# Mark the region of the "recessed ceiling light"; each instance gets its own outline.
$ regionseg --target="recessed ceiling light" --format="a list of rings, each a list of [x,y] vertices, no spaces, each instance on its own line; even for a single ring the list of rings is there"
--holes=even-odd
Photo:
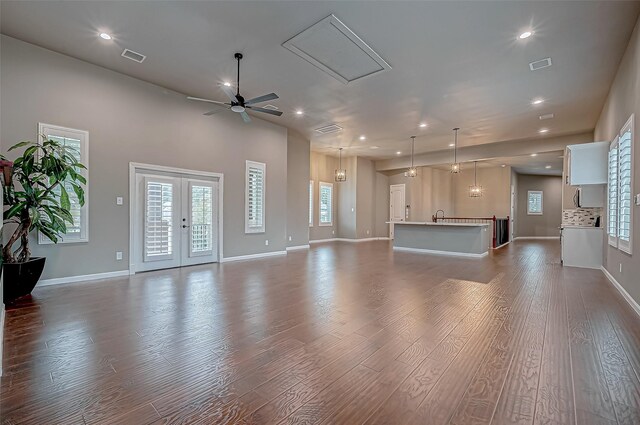
[[[227,81],[226,81],[222,84],[225,86],[230,87],[231,85],[231,83]]]
[[[420,123],[419,126],[421,128],[425,128],[427,127],[427,123]]]
[[[397,151],[396,154],[397,155],[401,155],[402,152],[401,151]]]
[[[453,143],[449,144],[449,147],[454,147],[455,145],[456,144]]]
[[[370,149],[377,149],[380,147],[376,146],[370,146]]]
[[[544,103],[544,99],[540,98],[535,98],[537,99],[532,100],[531,104],[534,105],[538,105]]]
[[[504,168],[506,167],[506,164],[502,164],[501,167]]]
[[[366,140],[366,136],[362,135],[358,138],[361,140]]]
[[[542,134],[549,132],[549,129],[545,128],[543,128],[538,131],[538,132]]]
[[[296,110],[295,114],[298,115],[302,115],[305,113],[301,110]]]
[[[104,33],[100,33],[99,35],[102,39],[107,40],[111,40],[112,38],[112,36],[110,34],[106,33],[102,32]]]
[[[539,154],[536,153],[533,153],[529,156],[535,157]]]
[[[553,167],[551,165],[547,165],[546,164],[545,169],[550,169]]]
[[[533,32],[531,31],[526,31],[522,33],[517,37],[520,39],[526,39],[533,35]]]

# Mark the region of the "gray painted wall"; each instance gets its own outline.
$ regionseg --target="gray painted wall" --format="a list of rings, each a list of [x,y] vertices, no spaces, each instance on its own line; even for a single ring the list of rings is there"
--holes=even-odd
[[[343,182],[335,182],[333,186],[338,188],[338,201],[337,210],[338,224],[337,237],[351,239],[356,239],[356,202],[357,178],[357,157],[342,157],[342,166],[347,172],[347,180]]]
[[[640,18],[639,18],[622,61],[620,65],[594,132],[595,140],[606,140],[611,141],[616,136],[631,114],[635,114],[634,154],[634,179],[632,189],[634,194],[640,192],[640,31]],[[640,260],[640,207],[633,205],[633,229],[632,240],[634,254],[630,255],[609,246],[605,237],[604,266],[635,300],[640,304]]]
[[[389,177],[382,173],[376,172],[375,175],[375,190],[376,194],[375,199],[375,232],[374,237],[389,237],[389,225],[385,223],[389,220],[390,204]]]
[[[296,246],[307,245],[309,241],[309,190],[308,177],[310,174],[310,142],[301,135],[293,130],[289,129],[287,137],[287,218],[286,222],[287,230],[287,247]]]
[[[310,153],[310,178],[314,183],[314,192],[313,190],[314,200],[313,204],[314,212],[314,222],[312,227],[309,227],[309,241],[334,238],[337,237],[338,221],[338,217],[337,210],[339,186],[334,181],[334,173],[338,166],[338,158],[314,152]],[[319,226],[319,213],[318,209],[319,203],[319,182],[334,183],[333,216],[333,226]]]
[[[225,111],[207,118],[201,114],[209,109],[204,105],[185,100],[185,96],[3,35],[1,41],[1,103],[3,124],[0,134],[4,146],[22,140],[36,138],[38,121],[86,130],[90,133],[89,193],[90,243],[38,246],[34,239],[33,254],[46,256],[48,260],[43,277],[52,278],[129,269],[127,260],[115,261],[115,251],[122,251],[128,259],[129,233],[129,212],[128,185],[129,161],[224,173],[224,257],[284,250],[286,246],[287,224],[283,206],[287,206],[287,129],[254,117],[252,124],[246,125],[237,117]],[[267,163],[266,218],[266,234],[244,234],[244,211],[245,163],[249,159]],[[115,196],[123,196],[126,202],[121,207],[116,205]],[[296,240],[305,240],[305,235],[296,236]]]
[[[559,236],[559,228],[562,218],[562,177],[558,176],[550,176],[524,175],[520,174],[517,178],[517,198],[516,221],[516,237],[538,237]],[[537,191],[539,190],[543,191],[543,215],[527,215],[527,203],[528,191]]]

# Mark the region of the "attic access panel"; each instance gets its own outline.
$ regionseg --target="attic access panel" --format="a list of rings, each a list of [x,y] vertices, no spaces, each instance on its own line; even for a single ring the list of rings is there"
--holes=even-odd
[[[330,15],[282,44],[282,46],[294,53],[328,74],[345,84],[361,78],[391,69],[391,66],[334,15]]]

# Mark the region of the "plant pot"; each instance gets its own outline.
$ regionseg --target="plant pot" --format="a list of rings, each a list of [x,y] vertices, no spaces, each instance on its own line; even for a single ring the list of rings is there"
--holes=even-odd
[[[21,297],[25,296],[30,294],[36,285],[43,271],[45,264],[46,257],[35,257],[26,262],[18,263],[3,263],[3,270],[4,279],[3,290],[3,300],[5,304],[9,304]]]

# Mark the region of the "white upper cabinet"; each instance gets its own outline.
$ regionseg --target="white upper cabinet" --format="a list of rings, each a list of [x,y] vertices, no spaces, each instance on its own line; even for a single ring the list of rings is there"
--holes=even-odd
[[[584,185],[592,185],[607,184],[608,178],[608,160],[609,142],[596,142],[583,144],[567,146],[568,163],[567,177],[568,175],[568,184],[573,186]]]

